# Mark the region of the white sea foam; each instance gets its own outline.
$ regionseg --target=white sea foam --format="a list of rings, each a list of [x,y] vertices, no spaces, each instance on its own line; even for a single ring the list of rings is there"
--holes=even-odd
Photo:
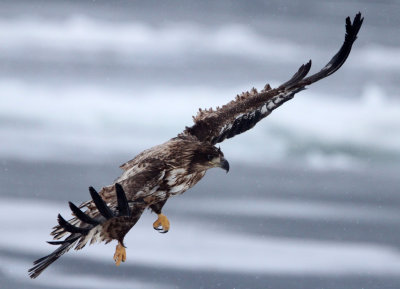
[[[141,281],[124,276],[124,278],[119,277],[117,278],[113,278],[109,276],[105,277],[98,274],[75,274],[71,273],[65,274],[53,272],[44,278],[38,278],[34,281],[27,277],[27,265],[29,266],[26,262],[16,259],[6,257],[2,257],[2,264],[7,264],[7,266],[0,265],[1,273],[9,279],[17,281],[19,283],[26,285],[26,288],[30,288],[32,284],[44,286],[51,288],[66,288],[67,283],[68,288],[87,289],[104,289],[113,288],[116,284],[123,288],[141,288],[145,289],[156,288],[163,288],[167,289],[171,287],[166,284],[160,284]]]
[[[140,250],[128,250],[127,264],[141,264],[188,270],[197,270],[250,273],[275,273],[291,275],[305,275],[344,276],[364,274],[370,276],[398,276],[400,272],[400,254],[396,249],[389,246],[349,242],[336,242],[332,241],[292,239],[249,235],[232,232],[216,231],[197,221],[188,222],[174,221],[174,229],[166,235],[161,236],[152,229],[153,216],[146,214],[141,220],[130,232],[125,241],[129,248],[140,248]],[[12,207],[13,218],[0,218],[0,228],[8,232],[0,237],[0,249],[16,251],[22,253],[35,253],[39,256],[47,253],[54,248],[44,242],[51,226],[55,220],[55,213],[65,206],[35,202],[6,199],[2,199],[0,203],[0,215],[8,216]],[[76,258],[79,263],[79,257],[111,263],[114,246],[95,245],[86,247],[83,251],[67,253],[72,257]],[[0,264],[1,271],[11,277],[19,278],[26,274],[26,270],[30,265],[30,260],[11,259]],[[62,276],[51,277],[55,272],[56,264],[43,273],[49,275],[45,285],[50,285]],[[286,215],[289,211],[283,208],[280,215]],[[19,265],[11,270],[9,264]],[[321,217],[322,211],[316,217]],[[286,205],[291,206],[289,200]],[[25,237],[29,234],[29,240]],[[153,248],[160,248],[160,251]]]
[[[232,88],[222,91],[207,87],[159,87],[148,90],[139,97],[132,97],[130,91],[119,88],[108,90],[104,87],[77,87],[71,86],[61,91],[55,87],[43,86],[12,80],[0,80],[2,105],[0,107],[0,135],[5,141],[0,148],[0,156],[4,158],[11,157],[34,159],[81,161],[95,161],[99,158],[115,155],[132,156],[141,150],[165,141],[182,131],[185,125],[192,125],[191,117],[199,107],[220,105],[226,103],[241,88]],[[346,99],[328,95],[315,95],[311,90],[301,93],[250,131],[222,144],[225,154],[232,158],[244,161],[265,163],[299,158],[306,160],[313,167],[321,169],[326,168],[344,168],[359,167],[368,162],[381,161],[400,161],[400,103],[396,100],[388,97],[380,87],[372,84],[365,88],[363,95],[359,98]]]
[[[57,21],[38,19],[29,19],[25,18],[0,20],[0,39],[7,39],[0,48],[0,52],[5,50],[16,53],[29,47],[34,50],[52,50],[68,52],[94,53],[99,52],[111,52],[117,55],[121,55],[127,62],[126,55],[134,55],[138,58],[144,55],[178,55],[195,52],[242,56],[247,57],[251,56],[272,59],[278,59],[282,61],[295,61],[300,51],[294,42],[261,37],[245,26],[230,24],[222,26],[217,29],[210,29],[191,23],[181,23],[165,25],[156,27],[138,22],[113,23],[97,20],[82,16],[75,16],[62,21]]]
[[[45,77],[22,77],[17,73],[9,77],[4,73],[0,79],[0,136],[3,141],[0,147],[0,158],[11,158],[81,162],[92,162],[119,155],[124,159],[131,157],[142,150],[165,141],[181,132],[186,125],[192,125],[191,116],[200,108],[226,104],[239,92],[250,88],[248,83],[233,83],[227,88],[206,86],[147,83],[148,87],[144,89],[128,84],[108,84],[102,79],[97,79],[85,86],[74,73],[68,74],[66,78],[55,83]],[[111,52],[114,57],[124,62],[143,61],[156,65],[159,58],[174,56],[178,59],[196,53],[207,55],[231,55],[245,59],[267,59],[281,63],[298,62],[300,51],[307,50],[318,58],[326,53],[312,47],[297,47],[296,43],[261,35],[246,26],[227,24],[212,29],[195,23],[179,23],[157,26],[136,22],[109,22],[82,16],[76,16],[61,20],[26,18],[0,19],[0,39],[6,39],[0,47],[1,56],[22,61],[21,75],[25,68],[34,69],[26,58],[41,58],[43,63],[58,61],[60,65],[67,65],[71,56],[79,62],[76,54],[95,55],[92,61],[100,61],[103,52]],[[266,164],[273,162],[299,160],[317,169],[340,169],[359,168],[370,162],[400,162],[400,104],[391,91],[385,91],[384,86],[369,82],[361,96],[349,99],[331,94],[317,94],[311,90],[301,93],[250,131],[223,143],[224,152],[230,158],[253,163]],[[357,48],[358,52],[350,57],[359,60],[347,62],[349,68],[378,69],[391,72],[400,69],[400,48],[371,45]],[[261,89],[265,83],[255,83]]]
[[[294,41],[260,34],[248,27],[243,25],[228,23],[217,28],[211,28],[194,23],[173,23],[154,26],[139,22],[112,22],[95,19],[81,15],[73,15],[63,20],[28,18],[27,17],[0,19],[0,39],[4,40],[0,48],[3,55],[17,55],[21,57],[37,57],[37,53],[44,53],[49,57],[49,51],[67,53],[76,58],[76,53],[94,54],[104,52],[111,53],[125,62],[136,61],[143,61],[143,57],[149,57],[180,56],[193,53],[231,55],[240,57],[299,64],[299,60],[304,57],[303,51],[308,51],[315,59],[326,55],[315,47],[318,43],[311,43],[307,48],[303,43],[301,47]],[[358,53],[352,56],[351,66],[374,70],[379,69],[400,70],[400,47],[386,47],[378,44],[372,43],[364,47],[357,47]],[[32,53],[25,53],[28,49]]]
[[[275,218],[273,217],[292,219],[293,221],[304,220],[346,221],[351,222],[356,220],[358,224],[362,223],[371,224],[390,223],[397,224],[400,220],[400,215],[396,209],[381,208],[372,205],[358,204],[332,204],[327,202],[315,201],[309,201],[284,200],[272,198],[264,198],[262,202],[259,200],[248,198],[244,199],[231,199],[227,200],[209,199],[200,199],[190,202],[176,197],[174,204],[176,210],[189,214],[194,213],[220,215],[227,215],[227,211],[232,216]],[[223,212],[219,208],[224,208]]]

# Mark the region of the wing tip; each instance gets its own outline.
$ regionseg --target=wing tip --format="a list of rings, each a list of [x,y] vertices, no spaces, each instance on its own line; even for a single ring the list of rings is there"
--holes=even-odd
[[[114,215],[113,213],[104,201],[103,199],[97,191],[91,186],[89,187],[89,191],[94,203],[95,203],[97,209],[103,217],[107,219],[107,220],[115,216]]]
[[[350,16],[346,18],[346,23],[345,27],[346,29],[344,42],[343,43],[339,50],[325,66],[322,70],[310,76],[305,78],[299,82],[299,86],[304,86],[309,85],[336,72],[345,62],[351,51],[353,44],[357,38],[358,33],[362,25],[364,19],[361,15],[361,12],[357,12],[352,23]]]
[[[121,216],[130,216],[131,213],[125,191],[124,190],[121,184],[117,183],[115,183],[115,188],[117,199],[118,209],[117,207],[118,215]]]
[[[73,225],[64,219],[61,215],[62,214],[58,214],[58,216],[57,220],[60,226],[61,227],[66,231],[72,233],[78,233],[84,235],[88,233],[89,228],[84,228]]]
[[[359,11],[355,16],[352,22],[350,17],[349,15],[346,19],[346,32],[345,41],[348,41],[353,42],[357,39],[357,35],[363,23],[364,19],[362,16],[361,12]]]

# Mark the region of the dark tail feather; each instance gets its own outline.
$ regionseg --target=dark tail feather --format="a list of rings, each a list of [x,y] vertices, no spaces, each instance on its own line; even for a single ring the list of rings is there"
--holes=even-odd
[[[67,252],[74,246],[76,242],[80,237],[79,235],[73,234],[64,241],[59,241],[60,247],[50,254],[35,261],[33,262],[34,266],[28,271],[29,273],[30,278],[34,279],[35,278],[39,276],[46,268],[54,262],[60,257]]]

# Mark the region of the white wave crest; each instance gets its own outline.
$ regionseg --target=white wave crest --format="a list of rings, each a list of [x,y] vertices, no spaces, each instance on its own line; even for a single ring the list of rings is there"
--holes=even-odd
[[[215,106],[228,102],[238,89],[232,88],[223,91],[206,87],[160,87],[149,89],[140,95],[132,96],[132,92],[121,88],[113,90],[105,87],[71,86],[61,91],[54,87],[45,87],[8,80],[0,81],[2,105],[0,109],[1,126],[0,131],[2,138],[7,140],[0,148],[0,157],[8,157],[95,162],[100,157],[119,155],[130,157],[141,150],[165,141],[181,132],[186,125],[192,125],[191,116],[195,114],[198,107]],[[400,161],[400,106],[398,101],[388,97],[380,87],[369,84],[361,97],[348,99],[325,95],[316,95],[309,91],[301,93],[251,130],[222,144],[225,154],[242,161],[266,163],[286,160],[305,159],[312,167],[321,168],[331,167],[340,169],[364,164],[373,161]]]
[[[240,56],[240,57],[299,64],[299,60],[304,58],[304,51],[309,51],[315,60],[325,56],[314,46],[318,43],[311,43],[306,47],[303,42],[300,46],[294,39],[290,40],[263,35],[247,26],[230,23],[211,28],[194,23],[173,23],[156,26],[138,22],[109,22],[91,18],[87,16],[77,15],[61,20],[26,18],[0,19],[0,37],[3,41],[0,50],[4,54],[15,54],[27,57],[35,55],[32,51],[48,53],[49,49],[53,53],[60,52],[72,54],[77,53],[83,53],[90,54],[107,52],[124,58],[125,61],[138,61],[139,57],[149,56],[153,57],[178,56],[195,53]],[[359,52],[354,56],[353,67],[361,67],[374,70],[400,70],[400,47],[387,47],[371,43],[366,46],[357,48]],[[25,51],[31,51],[28,55]],[[133,57],[127,59],[127,55]]]
[[[37,19],[28,19],[24,18],[9,20],[0,20],[0,39],[8,39],[3,44],[0,49],[10,51],[14,53],[29,48],[35,50],[56,50],[71,53],[76,52],[87,53],[110,52],[117,54],[138,56],[143,55],[181,55],[185,53],[211,53],[249,57],[261,57],[271,59],[278,59],[282,61],[296,60],[300,50],[293,42],[270,38],[262,37],[247,27],[241,25],[229,24],[213,29],[204,27],[191,23],[178,23],[155,27],[147,24],[136,22],[113,23],[97,20],[82,16],[76,16],[60,21]]]

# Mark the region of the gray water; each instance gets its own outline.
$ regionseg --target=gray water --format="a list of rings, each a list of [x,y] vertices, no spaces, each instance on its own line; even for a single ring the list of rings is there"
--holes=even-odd
[[[399,4],[395,1],[309,1],[251,1],[253,2],[213,1],[128,2],[124,1],[1,1],[0,12],[0,131],[0,185],[0,288],[342,288],[398,288],[400,284],[399,224],[400,112],[399,88],[400,74]],[[65,255],[35,280],[30,280],[26,272],[34,260],[50,252],[54,248],[45,243],[58,213],[69,216],[67,201],[78,203],[88,199],[87,187],[91,185],[97,188],[110,184],[120,173],[118,166],[142,150],[176,135],[190,122],[198,107],[221,105],[252,86],[262,88],[267,81],[275,86],[288,79],[303,62],[313,59],[313,72],[323,66],[337,50],[343,41],[345,16],[354,16],[359,10],[364,14],[365,21],[349,59],[337,73],[304,91],[248,133],[220,144],[231,165],[229,174],[214,169],[193,189],[167,203],[165,211],[173,227],[163,236],[152,229],[153,215],[147,212],[126,238],[128,261],[117,268],[111,261],[115,244],[99,244]]]

